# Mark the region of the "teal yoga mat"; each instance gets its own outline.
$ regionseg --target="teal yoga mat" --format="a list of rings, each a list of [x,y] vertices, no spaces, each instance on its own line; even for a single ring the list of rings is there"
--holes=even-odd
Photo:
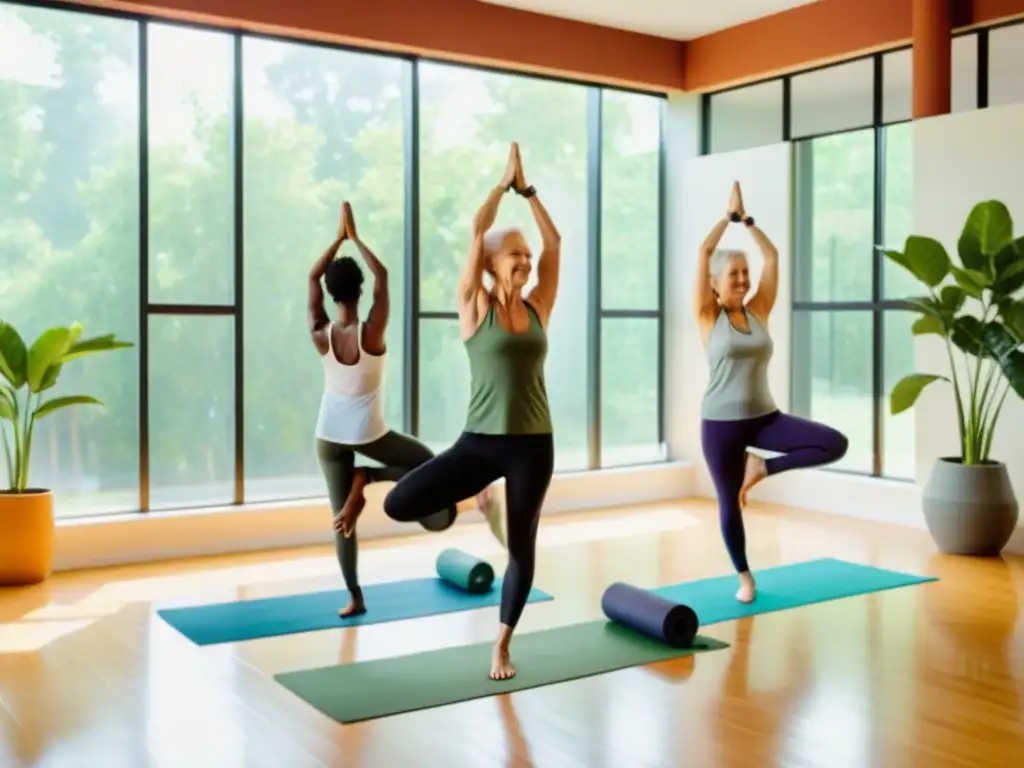
[[[489,591],[475,594],[456,588],[437,577],[366,585],[362,588],[369,612],[342,620],[337,612],[349,602],[349,593],[345,590],[328,591],[160,610],[161,618],[195,643],[202,646],[350,626],[388,622],[470,610],[499,605],[501,596],[501,581],[496,579]],[[534,588],[529,595],[529,602],[552,601],[552,596]]]
[[[754,571],[757,588],[756,599],[748,605],[734,600],[738,584],[736,575],[710,578],[653,589],[653,593],[669,600],[687,605],[696,612],[701,627],[736,619],[896,588],[937,581],[936,577],[917,575],[868,566],[831,558],[824,558]]]
[[[284,673],[274,676],[279,683],[337,722],[350,723],[558,683],[631,667],[726,648],[726,643],[699,635],[690,649],[673,648],[612,623],[601,620],[519,635],[514,638],[512,649],[518,675],[509,680],[495,681],[488,677],[493,642],[488,642],[384,659]]]
[[[699,634],[692,649],[675,649],[611,622],[602,620],[520,635],[513,640],[513,655],[518,674],[513,680],[500,682],[487,679],[491,642],[386,659],[284,673],[274,676],[279,683],[330,717],[345,724],[571,680],[729,646],[723,642]],[[711,578],[654,589],[650,592],[694,609],[702,627],[735,619],[932,581],[936,579],[827,558],[756,571],[758,594],[752,605],[735,601],[736,575]]]

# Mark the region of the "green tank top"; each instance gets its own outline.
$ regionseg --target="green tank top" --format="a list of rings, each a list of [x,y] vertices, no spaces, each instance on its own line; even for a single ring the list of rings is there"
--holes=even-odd
[[[530,322],[528,330],[520,335],[504,329],[499,322],[493,302],[480,327],[465,343],[471,371],[471,393],[465,430],[470,433],[507,435],[516,434],[551,434],[552,427],[544,377],[544,366],[548,345],[546,334],[533,308],[526,304]]]

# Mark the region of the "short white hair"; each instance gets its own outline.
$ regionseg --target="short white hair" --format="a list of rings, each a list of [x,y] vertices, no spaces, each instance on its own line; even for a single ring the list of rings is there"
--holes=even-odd
[[[483,242],[483,252],[485,256],[491,256],[499,253],[507,237],[514,234],[522,236],[525,241],[525,236],[521,227],[517,226],[507,226],[509,227],[494,228],[490,230],[484,235]]]
[[[710,276],[714,279],[719,278],[725,270],[728,264],[736,257],[747,261],[747,255],[745,251],[736,249],[719,249],[714,252],[709,265],[709,270]]]

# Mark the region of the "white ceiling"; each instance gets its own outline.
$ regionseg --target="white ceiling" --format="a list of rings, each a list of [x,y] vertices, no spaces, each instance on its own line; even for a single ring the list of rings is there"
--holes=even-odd
[[[810,3],[816,0],[480,0],[493,4],[674,39],[687,40],[748,21]]]

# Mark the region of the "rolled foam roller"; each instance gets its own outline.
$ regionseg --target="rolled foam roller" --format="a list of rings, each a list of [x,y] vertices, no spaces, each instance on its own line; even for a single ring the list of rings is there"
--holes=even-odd
[[[615,623],[652,638],[672,647],[685,648],[691,647],[696,637],[699,626],[699,620],[694,610],[685,605],[673,602],[650,592],[622,582],[615,582],[606,589],[602,597],[602,609],[607,618]]]
[[[460,550],[449,548],[440,553],[436,562],[437,575],[446,582],[458,588],[471,593],[483,593],[491,589],[495,576],[493,567],[487,562]]]

